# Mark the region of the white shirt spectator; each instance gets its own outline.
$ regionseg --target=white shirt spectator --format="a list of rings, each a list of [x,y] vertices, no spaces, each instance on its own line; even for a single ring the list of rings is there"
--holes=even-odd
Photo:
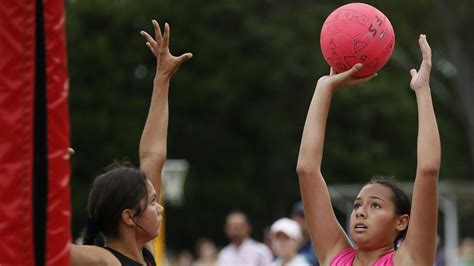
[[[221,250],[218,256],[217,266],[272,266],[272,255],[270,250],[267,246],[252,239],[248,238],[239,246],[234,245],[236,244],[231,243]]]
[[[306,259],[301,255],[298,255],[294,257],[294,258],[284,265],[282,263],[281,258],[277,258],[273,263],[272,265],[275,266],[310,266],[310,265]]]

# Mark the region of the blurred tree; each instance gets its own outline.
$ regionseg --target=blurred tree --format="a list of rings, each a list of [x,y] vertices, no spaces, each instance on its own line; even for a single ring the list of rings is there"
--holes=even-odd
[[[474,68],[474,57],[471,49],[473,42],[469,29],[465,26],[472,22],[472,14],[468,12],[468,8],[472,8],[472,3],[457,1],[438,0],[436,2],[436,8],[440,18],[440,26],[443,30],[442,36],[447,49],[443,51],[443,58],[437,61],[437,67],[443,73],[447,80],[442,84],[446,87],[452,87],[451,91],[444,87],[444,91],[450,93],[444,97],[447,105],[452,106],[462,123],[466,133],[467,139],[467,145],[470,153],[469,176],[474,175],[474,79],[472,75]]]

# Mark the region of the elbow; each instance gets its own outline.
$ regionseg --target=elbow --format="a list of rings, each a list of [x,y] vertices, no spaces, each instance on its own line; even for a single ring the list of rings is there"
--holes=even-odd
[[[157,152],[150,151],[146,152],[140,152],[139,157],[140,157],[140,161],[149,161],[162,162],[166,161],[167,157],[167,156],[166,152],[161,152],[163,151]]]
[[[319,170],[310,164],[299,161],[296,168],[296,171],[299,177],[302,178],[308,176],[312,176],[319,172]]]
[[[420,176],[433,177],[437,178],[439,176],[440,168],[440,164],[438,163],[434,163],[432,164],[428,164],[422,165],[418,168],[418,172]]]
[[[297,165],[296,170],[297,173],[300,177],[307,174],[309,170],[307,165],[299,161],[298,161]]]

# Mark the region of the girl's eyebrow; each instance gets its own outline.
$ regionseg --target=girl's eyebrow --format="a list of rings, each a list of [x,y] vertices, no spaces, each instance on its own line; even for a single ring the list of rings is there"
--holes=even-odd
[[[382,198],[377,196],[369,196],[368,198],[374,199],[378,199],[384,201],[384,202],[386,201]],[[362,199],[361,197],[357,197],[355,200],[355,201],[359,200],[363,200]]]
[[[380,200],[385,202],[386,201],[382,198],[377,196],[369,196],[369,198],[376,199]]]

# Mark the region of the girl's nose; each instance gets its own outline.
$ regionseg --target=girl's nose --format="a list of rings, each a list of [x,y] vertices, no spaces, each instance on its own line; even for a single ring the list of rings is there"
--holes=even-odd
[[[356,217],[365,218],[366,218],[366,214],[363,208],[364,207],[359,207],[356,211]]]

